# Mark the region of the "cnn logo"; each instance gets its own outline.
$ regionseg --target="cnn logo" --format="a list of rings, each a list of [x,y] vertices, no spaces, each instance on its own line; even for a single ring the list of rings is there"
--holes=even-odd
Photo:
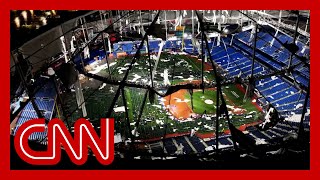
[[[114,119],[102,118],[100,123],[101,125],[100,130],[100,138],[88,120],[81,118],[76,121],[74,125],[74,136],[73,138],[65,125],[61,120],[56,118],[50,121],[47,126],[48,130],[47,132],[48,136],[47,137],[48,147],[46,151],[36,151],[31,149],[28,144],[28,137],[35,132],[44,132],[46,127],[44,119],[33,119],[26,122],[20,126],[15,135],[14,144],[16,150],[21,159],[30,164],[37,165],[55,165],[61,160],[61,146],[63,146],[71,160],[74,164],[81,165],[87,161],[88,155],[88,149],[89,145],[97,160],[103,165],[107,165],[111,164],[114,158]]]

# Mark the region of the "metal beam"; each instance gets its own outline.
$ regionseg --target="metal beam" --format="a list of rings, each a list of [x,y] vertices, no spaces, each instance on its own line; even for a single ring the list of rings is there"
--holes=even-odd
[[[300,16],[298,13],[297,16],[296,25],[294,37],[293,40],[293,42],[291,43],[296,44],[296,41],[298,33],[298,28],[299,24]],[[291,55],[289,61],[288,67],[290,67],[292,63],[293,57],[295,53],[291,52]]]
[[[254,69],[255,58],[256,52],[256,46],[257,36],[258,30],[258,26],[256,23],[255,30],[254,42],[253,51],[252,61],[251,72],[251,77],[253,77]]]
[[[146,35],[144,35],[139,47],[138,47],[137,51],[130,64],[120,84],[118,89],[117,90],[114,98],[112,102],[106,115],[106,117],[110,117],[114,106],[120,94],[120,90],[124,87],[124,84],[128,76],[131,69],[132,69],[133,65],[136,61],[136,60],[140,58],[140,53],[141,49],[143,46],[144,42],[146,39],[148,34],[150,34],[151,28],[152,27],[153,27],[158,17],[159,17],[160,11],[158,11],[158,12],[150,26],[145,34]]]
[[[291,52],[285,45],[284,43],[280,41],[280,40],[267,30],[254,19],[248,15],[240,11],[239,12],[241,13],[251,20],[252,21],[258,24],[261,28],[265,30],[266,34],[267,33],[277,41],[286,49],[290,52]],[[306,62],[304,62],[303,58],[300,56],[296,54],[293,55],[297,58],[303,63],[307,66],[308,66],[308,63]]]
[[[208,41],[206,37],[206,35],[204,31],[204,26],[202,18],[197,11],[196,12],[200,25],[201,32],[203,33],[204,37],[203,39],[206,44],[206,46],[208,53],[213,69],[216,81],[217,94],[216,101],[216,151],[218,154],[219,150],[219,117],[220,115],[219,98],[221,98],[222,104],[222,108],[226,109],[225,113],[230,128],[230,121],[226,105],[222,92],[221,85],[221,77],[219,73],[218,75],[217,69],[212,58],[211,53],[209,47]],[[232,138],[233,140],[233,144],[235,149],[237,149],[237,146],[234,140],[234,138]],[[231,134],[232,135],[233,135],[232,131]]]

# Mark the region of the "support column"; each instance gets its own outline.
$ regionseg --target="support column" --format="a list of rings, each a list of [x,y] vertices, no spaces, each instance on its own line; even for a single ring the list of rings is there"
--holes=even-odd
[[[299,11],[297,11],[297,17],[295,29],[295,34],[294,35],[293,42],[291,43],[296,44],[296,40],[298,35],[298,30],[299,22],[300,18]],[[291,52],[291,55],[289,61],[288,67],[289,69],[292,63],[292,60],[295,53]]]
[[[307,33],[307,29],[309,24],[310,13],[309,11],[307,22],[306,20],[305,32]]]
[[[87,115],[87,113],[84,100],[83,94],[80,81],[79,82],[79,78],[78,78],[74,85],[75,88],[76,98],[78,106],[79,107],[82,109],[83,117],[86,117]]]
[[[219,19],[218,26],[218,30],[221,31],[221,22],[222,18],[221,20],[222,16],[222,10],[220,10],[219,13]],[[220,34],[218,34],[217,41],[217,46],[220,46],[220,43],[221,39]]]
[[[201,50],[202,64],[201,69],[202,67],[201,72],[201,80],[202,78],[201,83],[202,88],[201,86],[201,88],[203,92],[204,95],[204,63],[205,57],[204,42],[204,31],[202,31],[201,40]]]
[[[168,38],[168,34],[167,30],[168,32],[167,27],[167,22],[166,11],[164,11],[165,21],[165,25],[166,39],[165,40],[169,39]]]
[[[64,117],[63,121],[66,122],[67,126],[69,131],[71,132],[71,126],[68,120],[69,117],[67,117],[67,114],[65,110],[64,106],[63,102],[64,103],[60,94],[57,82],[56,75],[57,74],[53,74],[53,81],[55,89],[57,96],[56,104],[58,100],[59,102],[61,107],[61,108],[63,116]],[[58,109],[58,106],[57,107]]]
[[[60,38],[62,45],[63,48],[62,51],[63,52],[65,59],[66,64],[68,61],[67,53],[68,53],[66,49],[65,39],[64,36],[61,36]],[[71,52],[72,50],[72,45],[71,47]],[[73,46],[73,43],[72,44]]]
[[[310,81],[309,84],[305,98],[303,109],[303,112],[302,113],[300,122],[298,132],[298,138],[303,138],[304,132],[304,126],[303,122],[305,117],[305,113],[307,112],[307,106],[310,94]]]
[[[80,18],[80,22],[82,25],[81,26],[83,34],[85,41],[86,44],[88,40],[87,39],[86,35],[83,24],[85,23],[83,22],[82,18]]]
[[[25,75],[24,75],[20,66],[20,62],[18,62],[17,64],[16,59],[13,55],[11,51],[11,55],[13,59],[16,69],[16,72],[17,70],[20,77],[22,85],[24,88],[28,97],[31,98],[30,100],[35,111],[39,119],[40,118],[44,118],[43,114],[40,111],[38,106],[33,98],[35,97],[30,97],[30,90],[28,84],[27,84]]]
[[[277,37],[279,30],[281,22],[282,12],[282,10],[280,10],[279,14],[278,25],[275,35],[275,37]],[[275,39],[274,37],[270,43],[270,46],[272,46],[275,40]]]
[[[106,46],[105,41],[104,32],[101,33],[101,34],[103,41],[103,45],[106,56],[105,59],[106,57],[106,61],[109,75],[111,78],[111,71],[109,65],[108,59],[108,55]],[[110,42],[109,37],[108,35],[109,50],[109,54],[111,54]]]
[[[105,29],[105,26],[102,15],[102,13],[99,9],[100,20],[101,20],[102,29]]]

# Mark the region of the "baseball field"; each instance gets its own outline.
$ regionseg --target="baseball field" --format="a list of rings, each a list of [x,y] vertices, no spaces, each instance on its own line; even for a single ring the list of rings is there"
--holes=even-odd
[[[138,128],[136,123],[143,103],[143,99],[146,94],[146,90],[126,87],[124,91],[131,131],[137,127],[137,139],[149,139],[161,137],[165,134],[189,133],[191,129],[204,134],[206,133],[215,134],[216,92],[214,88],[204,90],[200,89],[192,91],[192,96],[189,90],[180,90],[166,97],[161,97],[156,95],[153,104],[148,95],[147,100],[143,108]],[[154,77],[154,83],[159,84],[163,83],[165,69],[168,73],[168,78],[172,84],[187,83],[198,83],[201,78],[201,62],[197,58],[186,55],[174,55],[166,53],[162,53]],[[83,91],[89,119],[94,126],[99,126],[99,118],[104,117],[109,107],[118,87],[106,84],[93,79],[88,79],[82,83]],[[259,120],[260,111],[252,100],[244,98],[244,91],[237,85],[223,86],[223,92],[227,105],[231,122],[237,127],[255,122]],[[149,64],[147,56],[142,56],[134,65],[129,74],[127,81],[137,83],[147,83],[150,81]],[[109,63],[113,78],[121,80],[132,58],[128,56],[112,60],[114,61]],[[64,95],[65,103],[65,108],[67,112],[74,112],[68,121],[73,121],[83,116],[81,109],[77,109],[75,93],[71,91]],[[128,125],[126,120],[125,112],[121,111],[114,111],[112,115],[115,119],[115,131],[129,137]],[[210,64],[205,64],[205,68],[204,76],[207,81],[213,81],[214,78]],[[100,75],[108,76],[107,66],[101,65],[92,69]],[[228,129],[226,121],[223,117],[219,120],[220,126],[220,132],[222,133]],[[114,108],[123,109],[124,103],[121,94]],[[155,67],[155,61],[151,60],[151,67]]]

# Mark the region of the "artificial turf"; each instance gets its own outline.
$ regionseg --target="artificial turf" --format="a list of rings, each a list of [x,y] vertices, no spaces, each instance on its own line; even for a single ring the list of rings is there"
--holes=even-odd
[[[216,112],[216,90],[206,90],[205,89],[204,94],[202,90],[195,90],[193,93],[193,99],[192,97],[193,105],[193,111],[198,114],[210,114],[215,114]],[[231,86],[224,87],[222,91],[223,91],[224,95],[227,105],[234,106],[241,108],[246,110],[246,114],[252,111],[258,111],[258,110],[252,103],[250,99],[245,98],[245,102],[244,100],[243,102],[245,94],[238,88],[234,85],[229,85]],[[189,107],[192,107],[191,101],[191,97],[189,93],[185,93],[185,98],[190,100],[188,103]],[[214,104],[207,104],[206,105],[205,100],[212,100]],[[232,93],[233,90],[235,94]]]
[[[258,111],[258,110],[255,105],[252,104],[252,100],[248,98],[244,98],[245,94],[235,85],[231,85],[223,88],[223,92],[228,98],[230,100],[237,106],[247,110],[248,113],[252,111]],[[237,97],[231,92],[234,91],[240,97]]]
[[[214,114],[216,109],[215,105],[216,99],[216,91],[214,90],[206,90],[205,89],[204,94],[202,90],[195,90],[193,93],[192,97],[193,105],[193,112],[197,113],[198,114]],[[188,103],[189,107],[192,107],[191,102],[191,96],[189,93],[185,93],[185,98],[190,100]],[[205,100],[211,100],[215,103],[213,104],[207,104],[206,105]]]
[[[147,99],[138,129],[139,134],[139,138],[147,138],[162,137],[164,133],[188,132],[192,128],[198,128],[198,132],[204,133],[213,132],[216,130],[207,127],[214,127],[214,120],[208,120],[202,117],[193,119],[194,121],[179,121],[168,118],[170,115],[163,107],[159,108],[160,103],[156,97],[154,104],[151,104]],[[169,59],[175,56],[175,60],[164,62],[159,62],[157,69],[158,73],[155,79],[160,82],[164,79],[159,75],[164,69],[168,69],[169,73],[175,72],[174,76],[182,76],[187,79],[191,73],[197,80],[200,77],[199,68],[201,69],[201,63],[195,62],[193,58],[182,55],[171,55],[163,53],[160,58]],[[89,99],[88,96],[95,89],[89,88],[84,88],[84,95],[89,118],[91,122],[96,120],[98,123],[100,117],[104,117],[116,92],[110,93],[110,84],[104,88],[97,91]],[[202,114],[206,111],[207,114],[215,114],[216,90],[206,90],[203,95],[202,90],[195,90],[193,94],[194,107],[193,111],[198,114]],[[132,88],[125,88],[125,96],[127,103],[129,119],[131,123],[137,121],[145,90]],[[251,111],[257,111],[256,107],[253,105],[249,99],[245,102],[243,102],[244,93],[233,84],[228,87],[224,87],[223,91],[226,96],[227,104],[232,105],[231,101],[238,106],[247,109],[247,114]],[[137,74],[144,78],[148,79],[150,75],[147,69],[150,67],[146,65],[147,58],[143,56],[136,62],[140,65],[133,67],[129,74],[129,78],[132,79],[132,74]],[[111,113],[115,120],[115,127],[116,131],[127,135],[128,131],[126,124],[124,113]],[[127,57],[116,60],[117,64],[111,67],[112,77],[121,80],[125,73],[120,74],[118,69],[125,66],[125,64],[131,62],[132,57]],[[69,113],[77,108],[75,93],[71,92],[66,94],[64,99],[66,111]],[[246,119],[241,116],[234,116],[231,119],[235,126],[239,126],[243,124],[253,122],[257,118],[252,118]],[[79,109],[68,118],[72,122],[83,115]],[[220,119],[221,128],[218,130],[221,131],[228,128],[225,120]],[[174,78],[171,85],[181,83],[185,80],[178,78]],[[212,72],[204,72],[208,80],[214,80]],[[124,105],[120,96],[116,104],[120,106]],[[213,100],[214,104],[207,104],[203,101],[207,99]],[[184,98],[191,100],[190,96],[187,92]],[[233,96],[232,91],[239,95],[239,97]],[[115,91],[118,86],[112,86]],[[174,70],[172,66],[176,63]],[[189,105],[191,108],[191,101],[189,101]],[[107,70],[102,70],[106,74]],[[191,66],[183,66],[187,64]],[[132,124],[131,129],[134,128]],[[168,77],[171,80],[171,76]]]

